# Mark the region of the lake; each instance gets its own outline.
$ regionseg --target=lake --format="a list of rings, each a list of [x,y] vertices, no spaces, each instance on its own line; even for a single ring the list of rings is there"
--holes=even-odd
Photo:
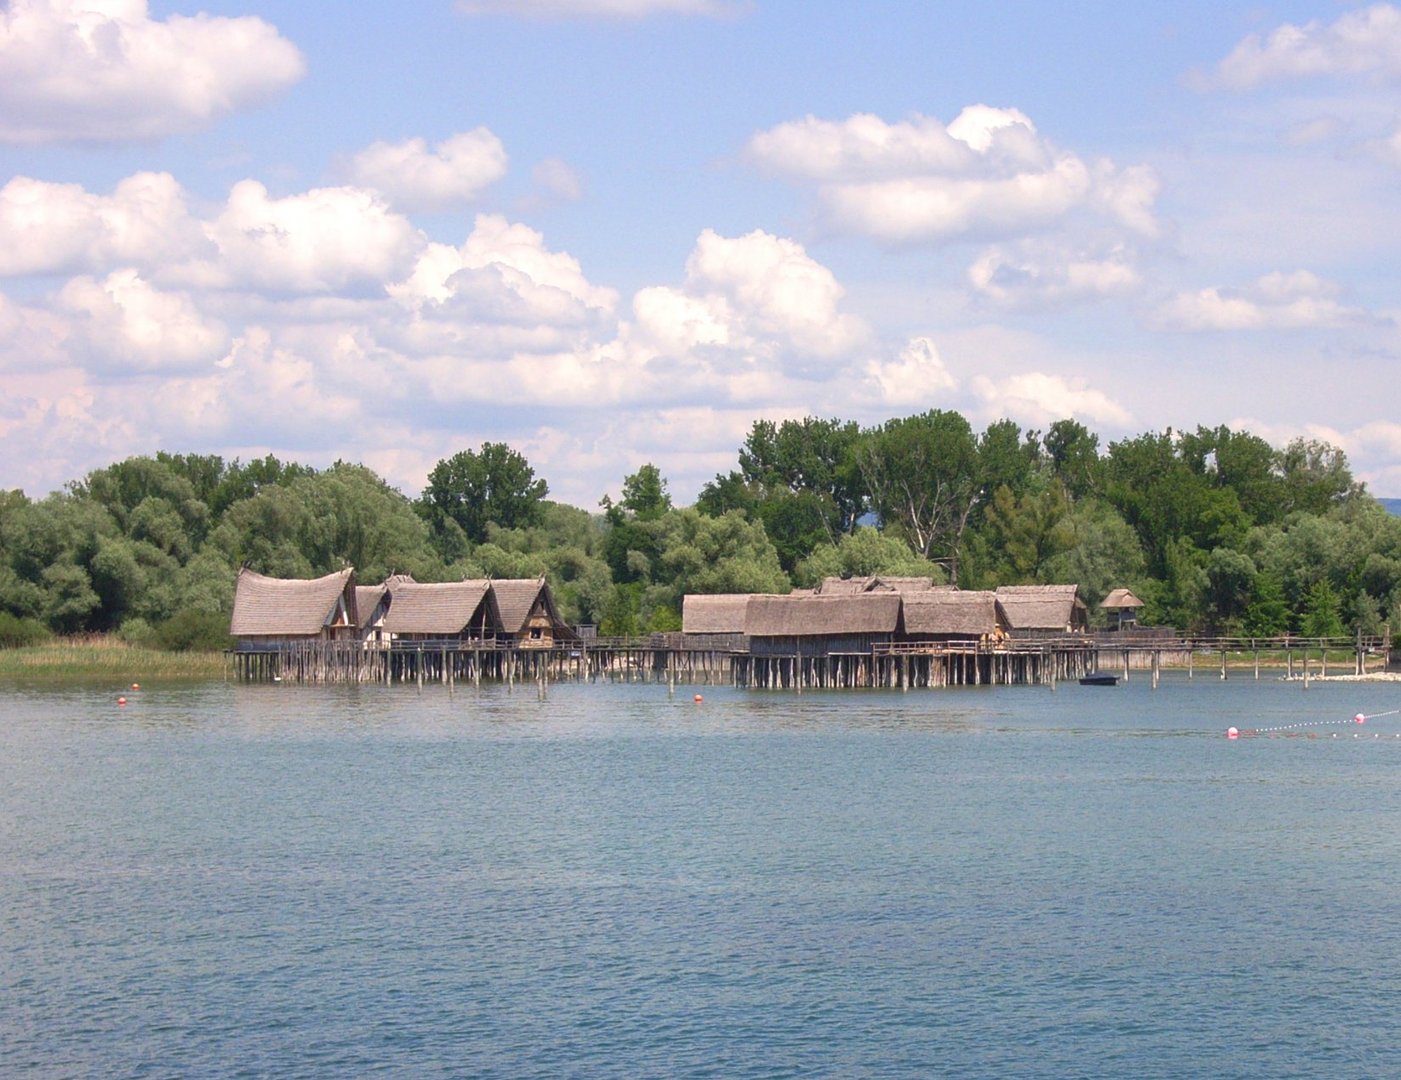
[[[0,687],[0,1075],[41,1076],[883,1077],[888,1076],[1362,1077],[1401,1073],[1394,1009],[1401,981],[1401,716],[1350,717],[1401,709],[1401,684],[1299,683],[1166,673],[1161,688],[1012,687],[804,694],[640,685],[554,685],[543,702],[534,688],[149,686],[118,708],[119,687]],[[1280,732],[1227,741],[1228,726]]]

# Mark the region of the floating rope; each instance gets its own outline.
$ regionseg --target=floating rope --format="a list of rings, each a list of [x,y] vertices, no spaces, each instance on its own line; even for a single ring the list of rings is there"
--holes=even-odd
[[[1233,726],[1227,729],[1226,735],[1228,739],[1236,739],[1243,735],[1256,735],[1273,734],[1311,728],[1356,724],[1361,725],[1370,719],[1401,714],[1401,708],[1369,714],[1359,713],[1347,720],[1325,720],[1300,722],[1291,724],[1249,729],[1243,732]]]

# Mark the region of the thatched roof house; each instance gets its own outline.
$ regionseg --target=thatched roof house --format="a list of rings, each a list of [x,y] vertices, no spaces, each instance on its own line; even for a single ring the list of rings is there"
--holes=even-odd
[[[785,596],[751,596],[746,609],[745,632],[749,636],[751,652],[757,655],[783,655],[787,654],[826,655],[869,652],[874,644],[892,641],[900,625],[902,595],[892,592],[847,595]]]
[[[500,617],[502,634],[516,645],[525,648],[549,648],[558,640],[571,640],[576,636],[559,614],[551,591],[545,579],[541,577],[537,579],[504,579],[491,581],[490,585]]]
[[[388,582],[389,606],[383,621],[383,631],[397,640],[495,639],[500,627],[500,619],[488,580],[467,580],[458,582],[425,584],[407,580],[395,581]]]
[[[906,639],[916,641],[971,641],[996,640],[1006,636],[1009,629],[1007,614],[995,593],[988,591],[967,591],[948,589],[932,589],[924,592],[903,594],[903,632]]]
[[[1138,609],[1144,607],[1146,603],[1126,588],[1118,588],[1110,592],[1101,603],[1099,607],[1116,613],[1115,627],[1121,629],[1136,625]]]
[[[1078,585],[1054,584],[1050,585],[1029,585],[999,586],[995,594],[1005,610],[1012,632],[1020,637],[1084,631],[1088,624],[1087,607],[1079,595]]]
[[[353,637],[357,631],[357,602],[353,570],[347,569],[310,580],[275,578],[260,574],[245,567],[238,573],[230,631],[242,647],[256,645]]]
[[[752,594],[706,594],[686,595],[683,599],[682,622],[682,632],[687,635],[744,635],[745,629],[746,611]]]

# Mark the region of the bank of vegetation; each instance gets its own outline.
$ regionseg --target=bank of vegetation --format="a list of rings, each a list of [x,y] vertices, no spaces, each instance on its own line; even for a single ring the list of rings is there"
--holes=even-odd
[[[548,486],[520,453],[499,442],[460,452],[438,463],[412,500],[364,466],[342,462],[320,470],[270,457],[244,463],[209,455],[159,453],[102,467],[44,499],[0,492],[0,646],[38,646],[52,637],[99,633],[141,650],[206,653],[224,647],[237,567],[284,577],[310,577],[351,565],[365,584],[404,572],[421,581],[547,576],[566,619],[615,636],[676,629],[685,593],[787,591],[835,575],[929,575],[967,589],[1022,583],[1076,582],[1092,608],[1114,587],[1127,586],[1146,602],[1140,621],[1201,633],[1248,636],[1374,634],[1401,623],[1401,520],[1386,513],[1353,477],[1340,449],[1301,439],[1280,450],[1247,432],[1219,428],[1147,433],[1107,444],[1073,419],[1028,431],[1005,419],[978,432],[957,412],[936,410],[866,428],[836,418],[754,423],[733,467],[706,485],[692,507],[674,507],[661,471],[648,463],[622,480],[622,497],[589,511],[550,500]]]

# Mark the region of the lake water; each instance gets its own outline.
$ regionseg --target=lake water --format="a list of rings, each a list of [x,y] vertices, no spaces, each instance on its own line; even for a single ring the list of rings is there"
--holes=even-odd
[[[541,702],[535,690],[211,685],[144,688],[118,709],[116,688],[0,688],[0,1074],[8,1076],[918,1076],[1357,1077],[1401,1074],[1401,717],[1347,718],[1401,708],[1401,684],[1287,683],[1168,674],[1161,685],[803,694],[684,688],[559,684]],[[1309,725],[1229,742],[1225,729]]]

